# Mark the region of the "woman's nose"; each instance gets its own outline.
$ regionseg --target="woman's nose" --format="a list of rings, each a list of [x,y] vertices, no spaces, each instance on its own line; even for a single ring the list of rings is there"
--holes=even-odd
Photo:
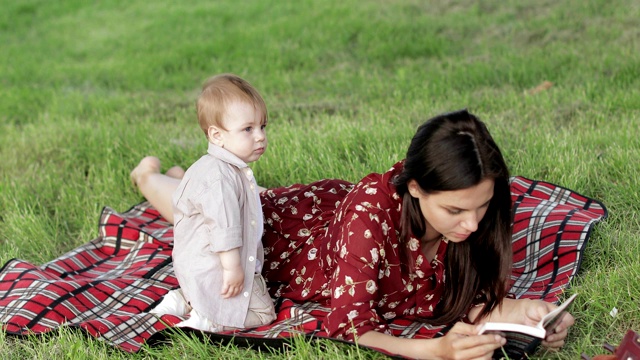
[[[477,230],[478,226],[478,216],[479,215],[474,212],[470,212],[468,217],[464,219],[462,223],[462,227],[466,230],[470,232],[474,232]]]

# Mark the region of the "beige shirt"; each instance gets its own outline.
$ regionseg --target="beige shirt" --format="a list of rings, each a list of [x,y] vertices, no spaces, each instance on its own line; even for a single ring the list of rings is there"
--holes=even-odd
[[[174,247],[172,255],[176,276],[186,298],[194,309],[217,325],[243,327],[248,308],[252,290],[254,272],[260,272],[265,258],[261,241],[263,229],[263,215],[259,197],[259,191],[251,169],[240,159],[227,150],[210,143],[208,147],[208,153],[195,162],[186,172],[179,186],[173,195],[174,224]],[[244,266],[244,286],[241,294],[229,299],[223,299],[220,295],[222,284],[222,269],[219,257],[216,253],[229,250],[241,247],[241,262]]]

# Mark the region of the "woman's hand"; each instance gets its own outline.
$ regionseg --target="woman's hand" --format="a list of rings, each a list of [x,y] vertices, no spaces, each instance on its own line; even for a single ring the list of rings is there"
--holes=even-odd
[[[445,336],[433,340],[440,341],[438,345],[439,350],[437,359],[491,359],[494,351],[504,345],[506,341],[502,336],[493,334],[482,335],[478,335],[479,326],[458,322],[452,328]]]
[[[574,324],[574,318],[570,313],[565,312],[562,317],[548,333],[542,344],[544,346],[551,349],[557,349],[563,346],[568,332],[568,328]],[[533,300],[527,302],[524,308],[525,320],[525,324],[535,326],[545,315],[554,310],[558,306],[547,302],[539,300]]]

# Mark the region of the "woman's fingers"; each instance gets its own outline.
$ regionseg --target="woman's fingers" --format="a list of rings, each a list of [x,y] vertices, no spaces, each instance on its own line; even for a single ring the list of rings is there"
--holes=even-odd
[[[504,345],[506,341],[502,336],[492,334],[490,335],[481,335],[469,336],[458,341],[454,346],[458,351],[459,358],[466,359],[490,359],[495,350]]]
[[[478,335],[480,325],[473,325],[460,322],[455,324],[443,339],[444,343],[443,348],[446,354],[452,359],[490,359],[494,351],[502,346],[506,341],[502,336],[495,334],[490,334]]]
[[[565,342],[566,337],[568,334],[567,328],[558,332],[555,332],[547,336],[542,343],[544,347],[551,348],[559,348],[563,346]]]
[[[542,343],[545,347],[556,349],[561,347],[565,344],[565,340],[568,334],[568,329],[574,324],[575,320],[570,313],[565,313],[562,318],[560,322],[554,327],[552,332],[548,335],[546,337]]]

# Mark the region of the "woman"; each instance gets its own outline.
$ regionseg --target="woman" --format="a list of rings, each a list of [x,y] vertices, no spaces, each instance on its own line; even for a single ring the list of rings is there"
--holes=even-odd
[[[330,335],[412,358],[455,359],[487,359],[505,342],[502,337],[494,335],[477,335],[479,324],[488,320],[533,325],[556,306],[540,301],[507,299],[507,286],[511,263],[510,198],[507,169],[500,151],[483,123],[464,110],[434,117],[420,127],[411,142],[405,159],[383,174],[370,174],[355,185],[339,180],[323,180],[306,186],[296,185],[263,191],[261,197],[265,218],[265,271],[268,281],[284,284],[273,291],[278,295],[297,301],[318,301],[332,308],[323,325]],[[181,175],[181,169],[172,167],[166,176],[159,173],[159,160],[146,157],[132,173],[132,177],[148,200],[171,221],[170,196]],[[390,336],[387,331],[387,320],[405,318],[435,324],[455,324],[445,336],[432,339],[407,339]],[[542,344],[551,348],[561,347],[574,318],[567,314]]]

